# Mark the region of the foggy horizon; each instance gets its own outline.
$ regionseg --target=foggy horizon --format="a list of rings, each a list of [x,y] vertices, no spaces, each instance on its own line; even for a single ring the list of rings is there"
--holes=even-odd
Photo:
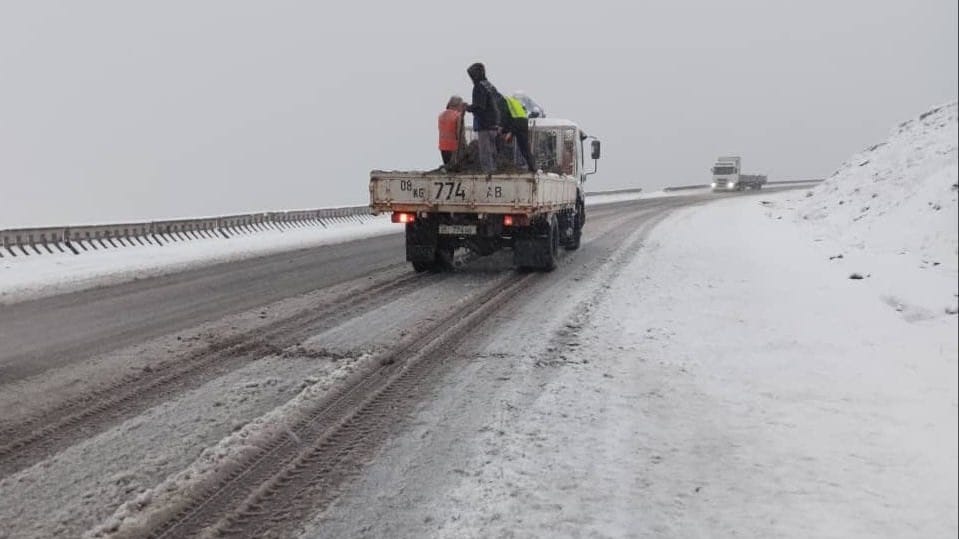
[[[885,138],[895,125],[957,97],[957,5],[953,2],[767,2],[743,0],[719,5],[708,2],[657,2],[650,5],[565,5],[562,9],[494,2],[482,13],[432,1],[406,5],[350,3],[336,13],[308,2],[167,2],[159,4],[35,2],[0,6],[0,228],[146,220],[365,204],[370,169],[430,169],[440,165],[435,119],[452,93],[470,99],[469,63],[482,60],[492,83],[503,93],[523,90],[544,106],[548,116],[571,119],[604,143],[598,173],[586,182],[587,191],[707,183],[713,160],[720,155],[742,155],[744,173],[767,173],[771,181],[826,177],[852,154]]]

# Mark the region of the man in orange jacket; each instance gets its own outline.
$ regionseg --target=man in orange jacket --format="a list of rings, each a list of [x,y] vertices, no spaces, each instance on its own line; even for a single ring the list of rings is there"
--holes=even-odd
[[[460,141],[462,134],[463,113],[466,109],[462,97],[454,95],[449,100],[446,109],[440,114],[438,119],[439,139],[439,148],[442,158],[444,166],[450,166],[451,162],[455,164],[454,156],[460,148]]]

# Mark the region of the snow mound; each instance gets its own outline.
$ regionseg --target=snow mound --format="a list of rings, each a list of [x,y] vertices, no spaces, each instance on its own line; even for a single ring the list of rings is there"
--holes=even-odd
[[[899,125],[885,141],[867,148],[844,163],[826,180],[811,191],[797,209],[802,219],[815,223],[847,247],[875,252],[918,255],[923,263],[941,265],[946,269],[956,270],[959,244],[957,201],[957,141],[959,134],[956,101],[935,108]]]

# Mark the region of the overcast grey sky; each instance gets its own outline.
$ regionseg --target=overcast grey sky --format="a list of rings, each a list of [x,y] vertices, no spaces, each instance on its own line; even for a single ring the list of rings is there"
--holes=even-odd
[[[884,137],[895,124],[957,96],[957,2],[953,0],[774,0],[602,2],[337,2],[164,0],[154,2],[13,0],[0,2],[0,228],[193,216],[366,203],[369,169],[433,168],[438,164],[435,119],[452,92],[468,96],[472,87],[464,70],[473,60],[486,62],[490,79],[503,92],[523,89],[543,105],[550,116],[572,118],[605,144],[599,174],[590,178],[589,190],[705,182],[717,154],[742,154],[746,172],[766,172],[774,179],[823,177],[854,152]]]

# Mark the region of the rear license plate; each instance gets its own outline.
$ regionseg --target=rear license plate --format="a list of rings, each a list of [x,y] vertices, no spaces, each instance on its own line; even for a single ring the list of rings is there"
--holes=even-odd
[[[439,224],[439,234],[446,235],[476,235],[477,225],[449,225]]]

